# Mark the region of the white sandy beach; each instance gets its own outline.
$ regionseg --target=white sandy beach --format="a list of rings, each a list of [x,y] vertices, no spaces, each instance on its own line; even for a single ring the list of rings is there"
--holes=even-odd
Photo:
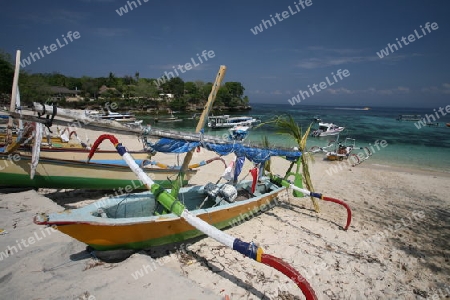
[[[368,161],[356,167],[347,167],[332,176],[325,172],[334,162],[321,161],[321,155],[316,155],[316,162],[311,165],[311,175],[316,191],[346,201],[353,210],[353,221],[348,231],[341,230],[346,218],[345,208],[329,202],[320,202],[321,213],[314,213],[310,198],[287,197],[277,206],[251,220],[226,230],[230,234],[248,242],[255,241],[268,253],[282,258],[291,264],[306,277],[320,299],[443,299],[450,297],[450,174],[375,166]],[[273,269],[244,257],[207,237],[191,241],[186,251],[173,251],[186,246],[180,245],[137,253],[119,263],[102,263],[85,251],[86,245],[59,232],[45,231],[31,221],[35,213],[60,211],[65,208],[81,206],[100,198],[103,194],[95,191],[47,190],[0,194],[0,229],[6,230],[0,236],[0,256],[20,244],[21,249],[2,256],[0,263],[0,299],[224,299],[226,294],[232,299],[304,299],[299,289],[286,277]],[[225,168],[218,161],[200,169],[190,183],[201,184],[218,179]],[[276,158],[271,161],[274,173],[284,174],[289,162]],[[119,140],[130,149],[138,149],[137,138],[120,136]],[[157,154],[155,158],[162,162],[174,164],[177,160],[174,155]],[[193,161],[211,158],[216,154],[203,151],[195,154]],[[91,144],[99,133],[88,131]],[[247,162],[241,176],[247,174],[251,164]],[[78,132],[83,139],[85,132]],[[102,148],[111,148],[106,143]],[[26,240],[27,247],[20,242]]]

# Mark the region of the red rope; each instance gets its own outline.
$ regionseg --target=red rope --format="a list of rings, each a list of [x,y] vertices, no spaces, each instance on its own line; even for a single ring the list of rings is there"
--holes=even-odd
[[[350,208],[346,203],[341,200],[325,196],[324,197],[323,195],[322,200],[336,203],[345,207],[347,211],[347,222],[345,228],[344,226],[344,230],[347,230],[350,225],[352,216],[352,213]]]
[[[306,300],[316,300],[318,299],[314,291],[310,285],[306,280],[300,273],[287,263],[281,259],[268,254],[262,254],[261,259],[261,263],[265,264],[274,268],[282,273],[288,277],[295,282],[298,287],[299,287],[306,298]]]
[[[75,130],[73,131],[71,131],[69,135],[69,140],[72,136],[72,135],[76,134],[75,135],[77,138],[77,134]]]
[[[99,136],[92,146],[88,156],[88,161],[91,159],[101,142],[103,142],[103,140],[108,139],[115,145],[119,144],[118,143],[118,139],[113,135],[105,134]]]
[[[207,160],[206,159],[206,164],[208,164],[212,162],[212,161],[219,160],[223,162],[225,166],[226,169],[227,166],[225,160],[221,157],[214,157],[214,158]]]

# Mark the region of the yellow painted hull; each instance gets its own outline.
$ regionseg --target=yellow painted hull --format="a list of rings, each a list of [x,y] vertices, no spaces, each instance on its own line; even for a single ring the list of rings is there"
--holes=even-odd
[[[41,144],[46,145],[50,144],[54,147],[65,148],[77,148],[81,149],[83,148],[79,142],[78,141],[74,142],[65,142],[59,137],[55,137],[53,136],[48,139],[47,137],[43,137],[41,141]],[[0,145],[5,145],[6,143],[6,134],[2,133],[0,133]],[[12,137],[13,141],[17,139],[17,135],[14,134]]]
[[[98,250],[131,249],[144,249],[160,245],[177,242],[192,238],[202,234],[181,218],[173,214],[169,214],[158,216],[131,218],[120,218],[114,219],[95,217],[90,216],[83,220],[82,213],[74,210],[45,216],[40,220],[35,219],[35,224],[55,226],[56,229]],[[248,220],[258,214],[266,211],[278,204],[279,194],[285,192],[285,188],[278,188],[272,192],[242,201],[206,209],[190,210],[193,214],[219,229],[237,225]],[[94,212],[97,208],[90,209]],[[109,203],[107,198],[104,202]],[[97,206],[101,207],[103,202]]]

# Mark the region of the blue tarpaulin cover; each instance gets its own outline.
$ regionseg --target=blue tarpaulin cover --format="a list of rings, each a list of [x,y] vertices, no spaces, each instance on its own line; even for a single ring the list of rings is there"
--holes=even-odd
[[[270,159],[271,156],[282,156],[289,160],[294,161],[298,159],[301,155],[301,152],[297,150],[293,150],[262,148],[258,148],[247,145],[244,145],[240,143],[231,142],[228,144],[222,144],[202,142],[190,142],[182,140],[166,138],[163,138],[154,144],[150,145],[155,151],[165,153],[185,153],[199,146],[216,153],[220,155],[227,155],[234,152],[237,157],[244,157],[255,163],[262,163]]]

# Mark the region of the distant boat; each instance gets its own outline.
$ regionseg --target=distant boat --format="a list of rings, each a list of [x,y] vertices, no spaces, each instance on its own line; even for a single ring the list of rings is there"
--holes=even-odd
[[[433,127],[438,127],[439,125],[439,123],[437,122],[435,123],[426,123],[426,126]]]
[[[207,124],[209,128],[215,129],[226,128],[230,128],[238,125],[245,126],[250,126],[250,127],[260,122],[261,121],[250,116],[238,116],[222,115],[220,116],[209,116],[208,118],[208,122]]]
[[[230,134],[229,136],[231,140],[243,141],[248,135],[249,132],[247,131],[251,128],[248,126],[237,125],[229,129]]]
[[[197,113],[194,113],[191,118],[190,116],[188,119],[193,120],[198,120],[199,119],[201,114]]]
[[[421,115],[400,115],[395,119],[398,121],[419,121],[421,117]]]
[[[446,126],[449,127],[450,127],[450,123],[446,123]]]
[[[317,137],[322,136],[326,136],[337,135],[345,129],[345,127],[340,127],[332,123],[319,123],[319,128],[311,133],[312,136]]]
[[[183,120],[173,115],[173,113],[171,113],[170,117],[160,119],[158,118],[155,119],[155,122],[178,122]]]
[[[336,107],[333,109],[348,110],[370,110],[370,107],[358,108],[342,107]]]
[[[128,113],[122,113],[107,111],[109,112],[105,114],[101,114],[97,111],[86,111],[86,115],[90,116],[91,117],[106,120],[113,120],[119,122],[132,122],[136,121],[136,118],[134,114]]]
[[[131,128],[133,128],[138,129],[143,127],[143,120],[137,120],[133,122],[125,123],[125,125]]]

